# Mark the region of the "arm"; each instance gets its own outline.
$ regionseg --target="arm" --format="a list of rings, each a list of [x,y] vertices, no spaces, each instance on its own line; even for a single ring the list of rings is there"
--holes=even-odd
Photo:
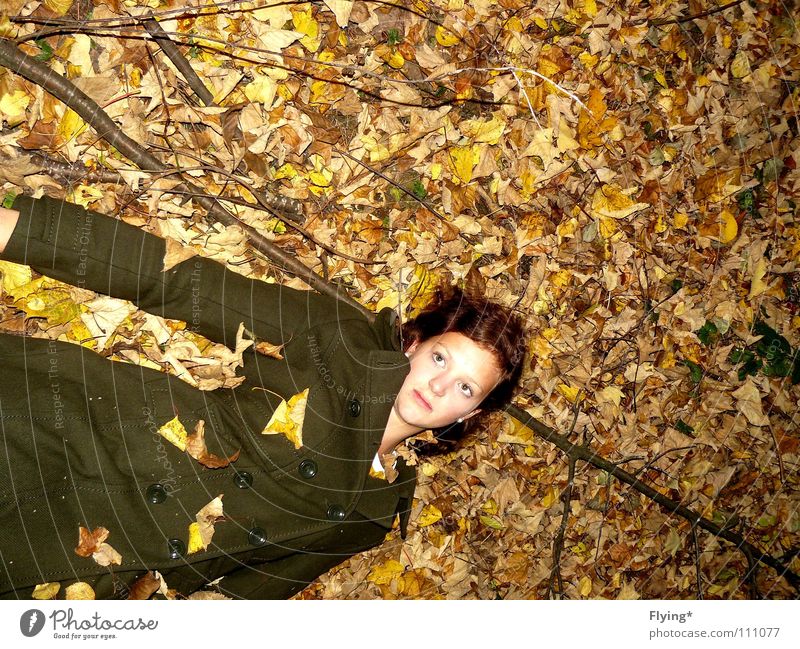
[[[9,239],[16,225],[19,215],[18,211],[0,207],[0,254],[2,254]]]
[[[212,340],[234,347],[236,333],[240,322],[257,337],[278,344],[288,341],[294,333],[313,325],[361,316],[356,311],[334,299],[245,278],[214,261],[200,257],[190,258],[166,272],[161,272],[166,245],[164,240],[123,222],[62,201],[48,198],[34,199],[19,195],[10,212],[18,212],[17,223],[12,225],[13,217],[0,216],[4,229],[11,227],[13,231],[2,253],[3,258],[28,265],[45,275],[85,288],[133,302],[142,309],[163,317],[183,320],[194,330]]]

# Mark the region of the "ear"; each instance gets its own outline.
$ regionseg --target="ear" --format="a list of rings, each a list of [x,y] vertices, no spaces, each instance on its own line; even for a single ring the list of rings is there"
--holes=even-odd
[[[481,412],[481,408],[477,408],[472,411],[466,415],[465,415],[460,419],[464,420],[468,419],[476,415]]]
[[[414,352],[418,346],[420,341],[416,340],[408,347],[408,348],[405,352],[406,357],[410,357]]]

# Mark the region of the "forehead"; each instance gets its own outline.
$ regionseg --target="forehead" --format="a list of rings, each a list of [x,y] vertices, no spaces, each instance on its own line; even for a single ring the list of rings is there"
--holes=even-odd
[[[434,348],[437,344],[446,348],[457,368],[467,373],[489,391],[498,380],[500,375],[497,358],[494,353],[480,346],[475,342],[463,334],[455,332],[449,332],[429,339],[425,342]]]

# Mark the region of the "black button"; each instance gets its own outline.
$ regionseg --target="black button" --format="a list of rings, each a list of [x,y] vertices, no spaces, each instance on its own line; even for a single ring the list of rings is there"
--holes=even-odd
[[[267,542],[267,536],[265,531],[261,528],[256,526],[251,529],[248,534],[248,541],[251,545],[256,546],[264,546]]]
[[[359,416],[361,410],[361,406],[360,402],[356,399],[351,399],[348,405],[348,411],[350,416],[354,418]]]
[[[173,538],[168,541],[168,555],[170,559],[178,559],[186,553],[186,545],[181,539]]]
[[[149,486],[146,491],[146,499],[151,504],[161,504],[167,499],[168,495],[166,490],[163,485],[159,483],[156,483]]]
[[[306,479],[311,479],[315,477],[317,473],[318,469],[317,465],[315,461],[309,459],[305,459],[299,464],[298,469],[301,476]]]
[[[339,505],[335,504],[328,507],[327,512],[327,518],[332,521],[342,521],[346,518],[346,513],[344,509]]]
[[[247,489],[251,487],[253,482],[253,477],[249,472],[245,471],[241,471],[234,475],[233,480],[236,486],[241,489]]]

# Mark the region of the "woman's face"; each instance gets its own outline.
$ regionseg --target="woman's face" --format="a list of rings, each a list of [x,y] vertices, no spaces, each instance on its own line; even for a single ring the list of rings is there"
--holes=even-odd
[[[411,345],[406,353],[410,360],[411,368],[394,403],[394,409],[398,417],[406,424],[422,430],[437,428],[451,424],[460,418],[467,419],[478,412],[477,406],[499,382],[501,374],[494,354],[480,347],[465,335],[454,332],[449,332]]]

